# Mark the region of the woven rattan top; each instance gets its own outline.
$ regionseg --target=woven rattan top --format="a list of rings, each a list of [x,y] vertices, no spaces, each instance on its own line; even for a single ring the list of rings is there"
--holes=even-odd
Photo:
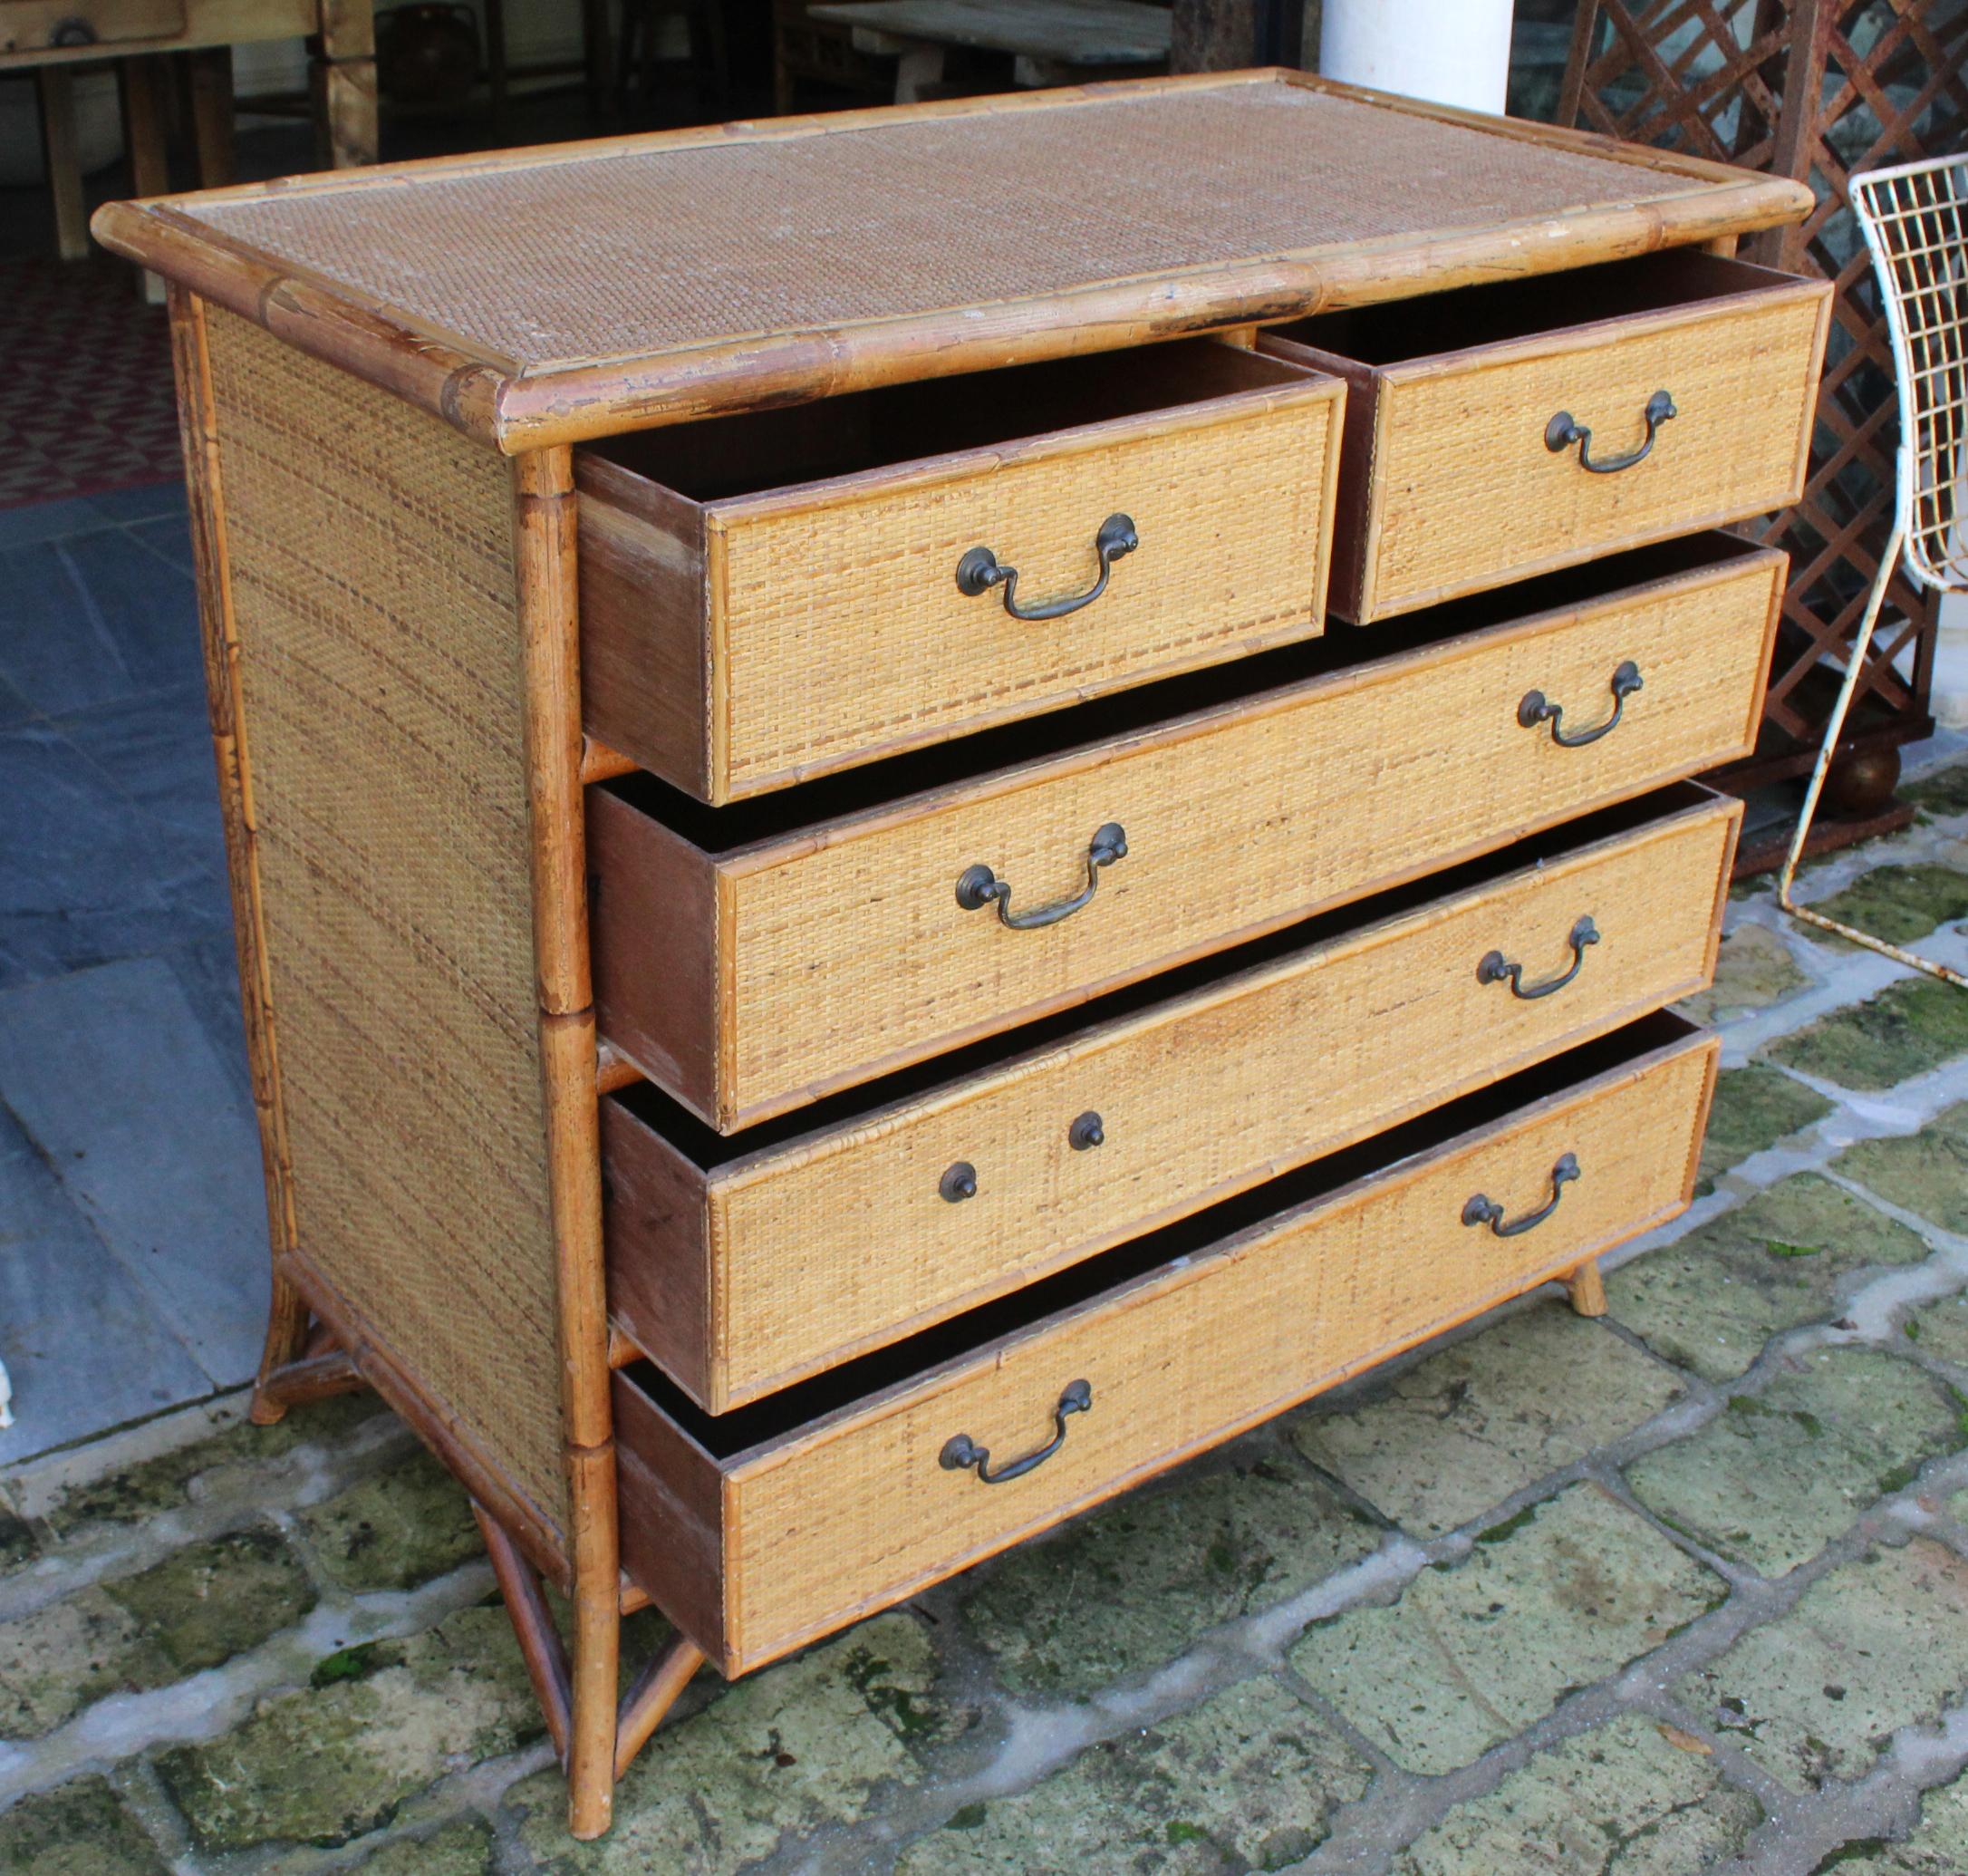
[[[105,243],[421,401],[432,364],[451,380],[434,408],[514,449],[775,398],[1148,338],[1600,257],[1793,219],[1809,202],[1795,186],[1593,139],[1324,87],[1296,73],[1118,85],[646,137],[314,178],[104,210],[97,227]],[[390,369],[369,355],[395,344]]]

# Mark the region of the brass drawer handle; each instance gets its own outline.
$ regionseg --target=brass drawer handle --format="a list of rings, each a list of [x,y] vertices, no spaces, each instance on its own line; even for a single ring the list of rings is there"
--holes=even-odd
[[[994,1471],[988,1470],[989,1451],[961,1433],[950,1438],[941,1449],[939,1464],[946,1470],[975,1469],[979,1481],[989,1485],[1011,1481],[1028,1474],[1058,1451],[1066,1438],[1067,1416],[1090,1410],[1092,1400],[1090,1384],[1083,1378],[1067,1384],[1055,1409],[1056,1435],[1045,1446]]]
[[[1496,1237],[1506,1238],[1527,1233],[1543,1223],[1556,1212],[1562,1198],[1564,1186],[1581,1176],[1575,1155],[1567,1151],[1554,1165],[1551,1173],[1552,1196],[1544,1206],[1514,1221],[1506,1223],[1503,1207],[1481,1193],[1471,1196],[1462,1208],[1462,1222],[1466,1226],[1487,1225]]]
[[[1517,717],[1520,726],[1529,729],[1548,722],[1553,741],[1563,748],[1585,747],[1609,733],[1621,721],[1626,698],[1644,688],[1644,682],[1637,665],[1631,660],[1620,662],[1608,683],[1615,701],[1611,716],[1592,729],[1568,735],[1562,729],[1563,706],[1550,702],[1542,691],[1535,689],[1526,693],[1519,702]]]
[[[1570,984],[1583,967],[1585,947],[1600,942],[1600,935],[1591,916],[1581,916],[1572,928],[1568,940],[1573,953],[1573,962],[1562,974],[1527,988],[1522,982],[1523,964],[1506,960],[1500,951],[1493,950],[1484,955],[1478,966],[1477,976],[1480,983],[1508,982],[1513,997],[1529,1001],[1549,995]]]
[[[1085,906],[1095,895],[1101,869],[1125,856],[1128,850],[1124,831],[1119,824],[1108,823],[1097,829],[1087,850],[1087,884],[1082,891],[1071,897],[1016,914],[1008,910],[1011,885],[997,877],[990,866],[979,864],[966,869],[956,884],[956,899],[961,908],[971,912],[995,904],[1000,923],[1010,929],[1029,930],[1054,924]]]
[[[1066,616],[1096,601],[1107,587],[1114,562],[1136,549],[1140,543],[1134,523],[1125,514],[1111,514],[1098,529],[1095,540],[1099,569],[1095,584],[1081,594],[1027,608],[1021,608],[1014,598],[1018,569],[999,563],[990,547],[979,546],[964,553],[956,568],[957,587],[967,596],[979,596],[996,586],[1002,585],[1004,608],[1010,616],[1022,621],[1043,622]]]
[[[1649,455],[1661,425],[1679,414],[1670,393],[1664,388],[1653,394],[1644,410],[1646,435],[1639,448],[1625,455],[1595,462],[1589,453],[1592,432],[1588,427],[1578,425],[1568,411],[1558,411],[1548,421],[1545,434],[1546,448],[1557,454],[1577,443],[1579,465],[1590,474],[1614,474],[1635,466]]]

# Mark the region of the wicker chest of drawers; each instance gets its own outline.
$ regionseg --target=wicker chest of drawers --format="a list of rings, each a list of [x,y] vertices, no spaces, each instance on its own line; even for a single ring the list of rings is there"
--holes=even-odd
[[[103,210],[101,238],[168,276],[276,1282],[256,1415],[359,1382],[375,1386],[468,1486],[570,1786],[577,1834],[606,1828],[613,1782],[702,1663],[738,1675],[941,1579],[1498,1302],[1556,1278],[1598,1309],[1597,1257],[1689,1202],[1715,1044],[1665,1008],[1709,979],[1740,810],[1689,780],[1753,743],[1783,558],[1719,529],[1798,492],[1829,291],[1735,262],[1734,237],[1806,213],[1808,190],[1692,160],[1261,73],[857,113],[354,172]],[[653,1600],[677,1634],[617,1703],[621,1616]],[[572,1633],[556,1631],[543,1584],[572,1598]]]

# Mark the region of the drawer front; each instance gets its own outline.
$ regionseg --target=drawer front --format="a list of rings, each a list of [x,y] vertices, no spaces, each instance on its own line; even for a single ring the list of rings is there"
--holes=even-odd
[[[105,45],[173,38],[183,34],[186,24],[185,0],[11,0],[0,8],[0,55],[61,46]]]
[[[1452,1140],[963,1358],[916,1381],[722,1464],[719,1655],[728,1671],[744,1670],[969,1565],[1680,1212],[1690,1193],[1717,1045],[1666,1018],[1676,1038],[1643,1058],[1522,1107],[1477,1134]],[[642,1516],[654,1463],[664,1465],[664,1416],[627,1379],[618,1386],[618,1432],[637,1461],[625,1468],[624,1556],[636,1581],[661,1580],[661,1510]],[[1045,1446],[1063,1428],[1057,1450],[1023,1475],[994,1485],[942,1462],[957,1436],[988,1449],[993,1469]],[[1054,1419],[1073,1384],[1085,1384],[1086,1410]],[[1471,1209],[1490,1200],[1505,1225],[1526,1227],[1501,1235]],[[1556,1177],[1568,1155],[1577,1176]]]
[[[617,439],[579,457],[584,714],[592,735],[699,799],[717,805],[1317,633],[1322,628],[1344,383],[1294,363],[1210,339],[944,382],[848,399],[841,411],[803,407],[712,425],[693,446],[690,433]],[[738,490],[700,501],[683,488]],[[886,451],[911,449],[917,459],[883,462]]]
[[[735,797],[1319,630],[1344,386],[1322,377],[1292,391],[1242,396],[1101,437],[1053,440],[999,451],[988,462],[880,479],[876,487],[822,501],[796,495],[713,514],[711,548],[723,694],[726,793]],[[1029,611],[1088,592],[1101,566],[1095,538],[1112,514],[1130,518],[1140,545],[1112,563],[1106,590],[1066,618],[1032,621],[1008,614],[1002,585],[970,595],[959,589],[958,564],[977,547],[1018,571],[1014,603]]]
[[[1356,617],[1379,618],[1641,543],[1771,511],[1800,494],[1815,401],[1828,289],[1803,283],[1697,311],[1638,316],[1614,328],[1568,334],[1543,343],[1393,368],[1382,374],[1374,430],[1371,501],[1362,548],[1365,571]],[[1659,424],[1645,458],[1621,470],[1594,473],[1583,465],[1579,445],[1548,448],[1547,429],[1562,411],[1590,430],[1589,452],[1596,462],[1635,452],[1646,441],[1649,401],[1665,390],[1676,414]]]
[[[611,1301],[617,1320],[707,1409],[722,1412],[1422,1112],[1696,990],[1708,981],[1741,812],[1738,803],[1707,796],[1616,834],[1076,1037],[917,1099],[689,1179],[654,1130],[614,1102],[604,1110],[604,1143],[615,1199],[610,1209]],[[950,1169],[968,1166],[974,1194],[950,1200]]]
[[[1130,980],[1738,756],[1753,747],[1783,556],[1751,554],[1711,572],[1372,664],[973,789],[728,862],[719,884],[730,990],[722,1011],[725,1084],[715,1123],[728,1128]],[[1070,900],[1086,890],[1097,830],[1123,827],[1127,856],[1098,870],[1095,894],[1075,914],[1038,929],[1007,929],[991,906],[965,910],[955,889],[973,865],[1009,883],[1015,912]],[[1611,715],[1613,680],[1631,662],[1645,687],[1625,699],[1618,725],[1585,747],[1561,747],[1553,735],[1587,732]],[[1522,702],[1534,690],[1564,712],[1558,723],[1521,723]]]

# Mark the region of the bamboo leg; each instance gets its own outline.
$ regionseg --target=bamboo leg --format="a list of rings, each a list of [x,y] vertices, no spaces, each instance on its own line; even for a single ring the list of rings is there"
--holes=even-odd
[[[68,65],[44,67],[37,73],[46,168],[53,201],[58,253],[63,260],[84,259],[88,252],[87,208],[78,150],[73,93],[73,69]]]
[[[565,1649],[540,1588],[538,1579],[506,1533],[476,1500],[472,1509],[482,1535],[555,1751],[565,1764],[570,1729],[570,1672]]]
[[[265,1337],[249,1417],[255,1425],[272,1425],[283,1418],[291,1402],[277,1387],[275,1378],[306,1355],[310,1329],[310,1311],[300,1293],[276,1272],[273,1280],[273,1292]]]
[[[1566,1279],[1571,1308],[1579,1315],[1590,1318],[1604,1316],[1609,1309],[1598,1261],[1595,1258],[1581,1265]]]
[[[360,1390],[366,1383],[347,1354],[336,1349],[322,1355],[304,1357],[278,1368],[256,1382],[249,1417],[256,1425],[276,1423],[294,1406]]]
[[[574,1618],[567,1754],[571,1830],[578,1839],[602,1835],[613,1817],[621,1616],[616,1486],[603,1250],[596,1040],[588,956],[575,573],[575,519],[571,450],[560,446],[516,459],[515,485],[516,546],[526,687],[528,788],[533,848],[534,945],[559,1308],[574,1592]]]
[[[1930,961],[1793,901],[1794,880],[1829,767],[1835,756],[1849,707],[1856,693],[1887,587],[1905,544],[1905,523],[1897,521],[1882,556],[1858,632],[1849,650],[1844,678],[1828,720],[1787,857],[1779,879],[1779,903],[1782,911],[1801,922],[1829,931],[1889,959],[1961,988],[1968,988],[1968,975],[1949,966]]]
[[[707,1657],[686,1638],[679,1636],[651,1665],[623,1701],[621,1707],[613,1775],[621,1778]]]

